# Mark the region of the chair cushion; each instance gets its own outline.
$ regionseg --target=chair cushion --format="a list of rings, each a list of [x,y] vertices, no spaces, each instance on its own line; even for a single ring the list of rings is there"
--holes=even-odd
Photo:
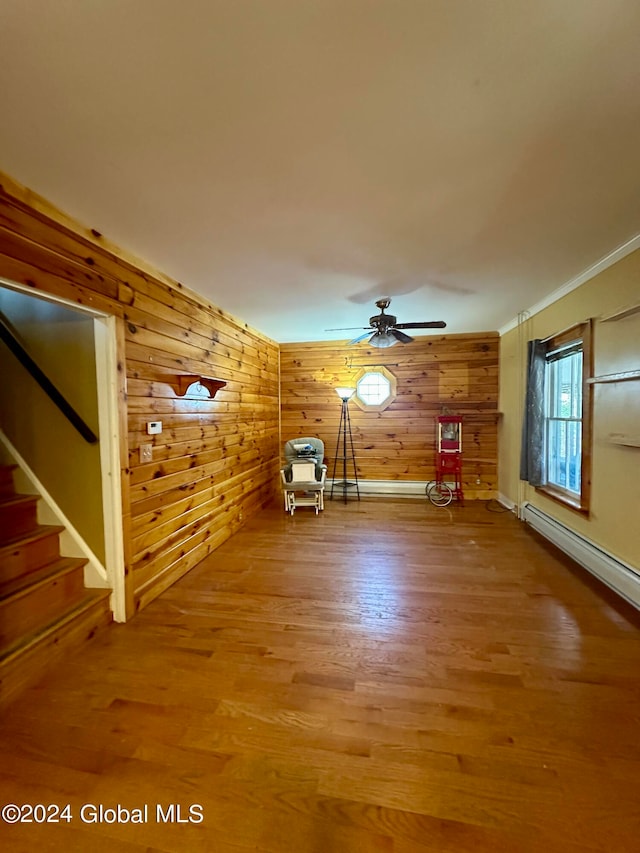
[[[316,482],[316,463],[312,460],[307,461],[293,461],[291,464],[291,483],[301,483]]]

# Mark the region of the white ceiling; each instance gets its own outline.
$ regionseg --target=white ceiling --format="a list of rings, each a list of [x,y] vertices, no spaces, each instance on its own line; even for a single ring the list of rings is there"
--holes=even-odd
[[[70,215],[279,342],[354,337],[324,329],[367,325],[377,297],[389,295],[399,321],[445,319],[449,332],[497,330],[640,232],[640,2],[634,0],[170,0],[2,0],[0,7],[0,168]]]

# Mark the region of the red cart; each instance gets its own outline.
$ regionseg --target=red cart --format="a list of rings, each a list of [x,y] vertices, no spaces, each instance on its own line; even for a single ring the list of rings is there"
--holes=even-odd
[[[462,504],[464,500],[462,485],[462,416],[438,416],[437,423],[437,442],[435,458],[436,479],[427,484],[426,491],[427,496],[434,505],[441,506],[447,506],[454,498]]]

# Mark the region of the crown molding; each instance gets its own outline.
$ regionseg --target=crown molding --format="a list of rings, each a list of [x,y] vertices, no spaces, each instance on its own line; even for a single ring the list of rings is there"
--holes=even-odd
[[[570,280],[541,300],[523,312],[531,316],[535,315],[610,267],[631,253],[640,248],[640,234],[638,234],[605,256],[574,278]],[[499,335],[502,336],[518,326],[518,317],[516,317],[498,330]]]

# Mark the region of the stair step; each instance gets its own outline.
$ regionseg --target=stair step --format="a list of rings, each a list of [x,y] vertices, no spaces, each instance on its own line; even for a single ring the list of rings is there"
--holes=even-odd
[[[37,503],[40,498],[36,495],[15,495],[0,500],[0,545],[4,545],[24,535],[32,532],[38,526],[37,517]]]
[[[16,643],[21,642],[24,637],[40,630],[46,625],[54,621],[81,600],[87,592],[84,587],[83,568],[87,561],[85,559],[65,557],[26,575],[14,579],[3,585],[0,591],[0,654],[4,653]]]
[[[45,525],[39,525],[35,530],[4,545],[0,545],[0,586],[20,576],[32,572],[53,561],[59,557],[59,534],[65,529],[61,526]]]
[[[85,590],[85,594],[81,601],[68,609],[56,620],[51,622],[5,651],[0,657],[0,707],[4,707],[23,690],[40,679],[54,662],[92,638],[98,630],[112,623],[112,614],[109,607],[110,590],[104,589]]]
[[[16,495],[13,477],[14,465],[0,465],[0,708],[4,706],[26,687],[38,680],[55,661],[92,637],[98,629],[112,623],[109,589],[84,589],[84,570],[87,560],[82,558],[60,557],[59,535],[65,528],[52,525],[39,525],[37,519],[38,495]]]
[[[15,494],[15,490],[13,476],[13,471],[18,467],[15,465],[0,465],[0,500]]]

